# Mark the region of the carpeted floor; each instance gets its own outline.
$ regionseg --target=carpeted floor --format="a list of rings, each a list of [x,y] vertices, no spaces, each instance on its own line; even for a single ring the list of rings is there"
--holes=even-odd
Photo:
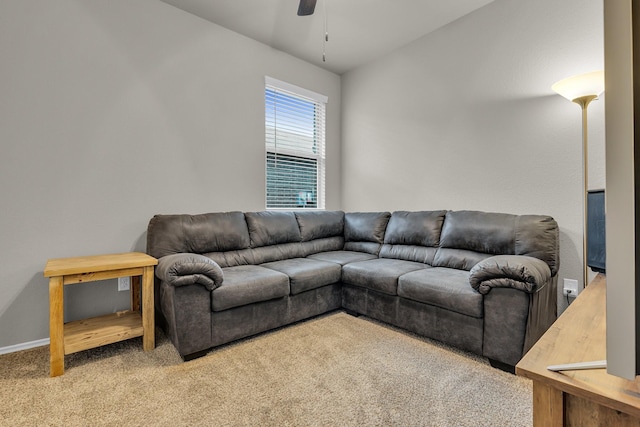
[[[49,379],[48,347],[0,356],[0,425],[79,426],[342,426],[531,426],[531,381],[492,368],[484,360],[362,317],[355,318],[342,312],[336,312],[213,350],[204,357],[184,364],[171,343],[159,331],[154,352],[143,353],[140,338],[67,356],[65,375]]]

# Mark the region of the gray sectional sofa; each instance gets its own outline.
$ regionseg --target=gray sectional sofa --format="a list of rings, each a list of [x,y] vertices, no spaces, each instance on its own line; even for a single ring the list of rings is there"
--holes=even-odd
[[[558,225],[550,216],[517,215],[471,211],[376,212],[305,211],[265,211],[212,213],[197,215],[156,215],[149,221],[146,252],[160,260],[156,269],[155,297],[157,318],[184,360],[202,355],[210,348],[340,308],[355,314],[362,314],[486,357],[497,367],[510,370],[556,318],[556,295],[559,248]]]

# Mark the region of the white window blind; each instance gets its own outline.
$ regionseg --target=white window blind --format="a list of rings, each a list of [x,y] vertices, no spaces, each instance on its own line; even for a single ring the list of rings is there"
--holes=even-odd
[[[266,153],[266,205],[267,209],[282,208],[297,208],[324,209],[325,159],[325,114],[327,97],[268,77],[265,80],[265,131]]]

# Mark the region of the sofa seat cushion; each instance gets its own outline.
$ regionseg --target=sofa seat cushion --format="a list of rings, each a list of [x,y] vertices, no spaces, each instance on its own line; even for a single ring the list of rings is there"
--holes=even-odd
[[[350,263],[343,267],[342,281],[346,284],[357,286],[373,290],[390,295],[397,295],[398,278],[404,274],[418,270],[432,268],[425,264],[416,262],[393,259],[382,258]]]
[[[398,283],[398,296],[449,310],[462,314],[478,318],[483,318],[483,296],[471,287],[469,280],[469,271],[439,267],[411,272],[400,277]]]
[[[212,311],[223,311],[231,308],[288,296],[290,292],[289,279],[287,275],[277,271],[259,266],[251,265],[238,266],[223,268],[224,279],[222,284],[212,292]]]
[[[361,261],[369,260],[379,258],[375,255],[363,252],[339,250],[335,251],[322,252],[310,255],[307,258],[331,262],[338,264],[343,265],[354,262]]]
[[[341,265],[325,261],[305,258],[294,258],[292,259],[277,261],[263,264],[260,266],[286,274],[289,278],[290,290],[292,295],[304,292],[305,291],[340,282],[341,276]]]

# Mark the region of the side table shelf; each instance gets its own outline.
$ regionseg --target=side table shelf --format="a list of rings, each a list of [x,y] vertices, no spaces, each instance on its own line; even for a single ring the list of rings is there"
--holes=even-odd
[[[156,259],[143,253],[134,252],[118,254],[54,259],[48,260],[43,275],[49,278],[50,321],[50,375],[54,377],[64,374],[64,356],[73,353],[132,338],[142,336],[144,351],[151,351],[155,347],[153,279],[154,266],[158,264]],[[107,315],[64,323],[64,285],[109,279],[126,276],[132,277],[131,298],[131,309]]]
[[[69,322],[64,325],[64,334],[65,354],[69,354],[101,346],[144,335],[144,329],[142,323],[142,317],[139,312],[129,311],[124,311],[103,316]]]

